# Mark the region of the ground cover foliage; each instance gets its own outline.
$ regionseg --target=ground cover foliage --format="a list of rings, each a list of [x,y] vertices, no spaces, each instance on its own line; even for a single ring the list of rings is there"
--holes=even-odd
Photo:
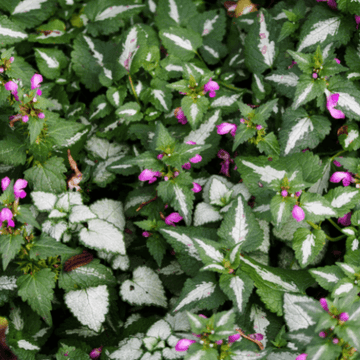
[[[360,162],[356,154],[360,146],[360,93],[359,2],[354,0],[250,2],[187,0],[0,0],[0,182],[0,358],[25,360],[76,359],[159,360],[163,359],[210,360],[270,359],[275,360],[359,359],[360,339],[360,257],[359,242],[360,208]]]

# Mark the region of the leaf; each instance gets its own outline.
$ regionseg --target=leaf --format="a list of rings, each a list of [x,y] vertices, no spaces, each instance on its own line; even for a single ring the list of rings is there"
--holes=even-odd
[[[203,40],[203,44],[201,48],[200,47],[200,52],[203,58],[207,64],[217,64],[220,60],[226,56],[228,51],[226,46],[222,43],[219,41],[209,37],[205,37]]]
[[[63,163],[64,159],[54,156],[41,164],[41,163],[29,169],[24,171],[24,178],[29,181],[32,185],[35,191],[40,191],[49,192],[57,194],[66,191],[66,186],[65,177],[63,173],[66,172],[66,168]]]
[[[109,310],[109,292],[106,285],[100,285],[96,287],[89,287],[83,290],[70,291],[65,294],[64,299],[67,306],[73,314],[82,324],[87,326],[98,333],[102,327],[102,324],[105,320],[105,316]]]
[[[286,70],[286,72],[283,70],[279,70],[273,71],[268,75],[263,78],[267,81],[270,81],[275,88],[278,93],[291,99],[294,97],[295,91],[299,79],[298,75],[293,68],[292,70]]]
[[[311,231],[305,228],[301,228],[295,231],[292,245],[295,252],[295,256],[299,262],[300,266],[304,268],[311,263],[323,248],[326,242],[326,236],[323,230],[313,230]]]
[[[315,148],[330,132],[331,127],[331,123],[326,117],[318,115],[309,116],[303,108],[300,108],[296,110],[287,109],[283,116],[283,121],[280,133],[279,135],[281,148],[284,155],[290,154],[309,147],[311,149]]]
[[[257,144],[258,148],[261,153],[265,152],[266,155],[271,155],[275,156],[280,154],[280,149],[279,144],[277,138],[273,132],[271,132],[265,136],[262,141],[261,141]]]
[[[23,27],[12,21],[5,15],[4,15],[0,17],[0,42],[4,45],[10,45],[19,42],[23,41],[23,40],[28,38],[28,37],[27,33],[23,31]]]
[[[40,231],[41,227],[38,222],[37,222],[30,209],[30,205],[28,205],[22,204],[19,208],[18,206],[17,220],[20,221],[25,224],[26,223],[31,225],[39,229]]]
[[[4,272],[12,259],[14,259],[19,252],[21,248],[21,245],[25,243],[23,236],[19,235],[0,235],[0,252],[2,256],[2,265]]]
[[[68,62],[67,58],[62,51],[56,49],[44,48],[34,48],[35,52],[35,57],[38,67],[40,71],[45,77],[53,80],[59,78],[61,73],[62,69],[67,66]]]
[[[310,193],[306,193],[302,194],[300,204],[301,208],[305,211],[305,219],[308,219],[313,222],[318,222],[331,217],[336,216],[336,212],[327,200],[323,197],[317,194]]]
[[[270,205],[271,212],[272,214],[272,218],[276,226],[276,228],[280,228],[286,221],[290,216],[296,201],[294,198],[288,197],[284,198],[283,196],[279,195],[275,195],[272,199]]]
[[[331,266],[319,267],[315,269],[309,269],[310,274],[312,275],[319,284],[320,286],[329,291],[332,291],[338,282],[342,279],[344,275],[342,271],[339,267],[333,265]]]
[[[161,267],[162,261],[166,252],[167,246],[165,240],[160,236],[154,234],[154,235],[147,239],[146,244],[150,254],[153,256],[156,261],[158,266]]]
[[[16,137],[13,136],[0,141],[0,161],[5,164],[10,165],[21,165],[25,164],[26,159],[25,144],[19,141]]]
[[[194,57],[197,50],[202,44],[202,40],[201,36],[194,31],[177,27],[171,27],[165,30],[164,29],[160,30],[159,35],[169,53],[175,56],[184,61],[189,61]]]
[[[106,250],[104,251],[125,255],[126,251],[125,249],[124,236],[122,232],[118,230],[118,228],[111,224],[106,221],[98,219],[93,219],[88,221],[88,228],[83,228],[79,234],[80,242],[90,248],[101,250]]]
[[[205,96],[201,96],[200,98],[194,100],[189,96],[184,96],[181,101],[181,107],[193,131],[197,129],[201,123],[202,119],[206,112],[209,104],[209,100]]]
[[[337,216],[340,217],[344,216],[348,212],[355,207],[355,205],[359,202],[360,196],[359,190],[355,188],[347,187],[339,187],[330,190],[324,197],[328,200],[330,204],[337,212]]]
[[[334,357],[332,358],[339,356],[341,353],[341,348],[330,342],[329,343],[321,344],[316,345],[307,347],[308,354],[310,357],[309,359],[315,360],[319,360],[322,358],[329,358]]]
[[[38,271],[31,275],[30,274],[22,275],[17,279],[18,293],[21,297],[23,301],[27,301],[33,310],[42,317],[49,326],[52,326],[51,310],[52,308],[51,301],[53,300],[54,294],[53,288],[54,288],[56,283],[55,278],[55,273],[53,273],[49,267]]]
[[[71,212],[69,216],[69,222],[72,223],[79,223],[92,219],[96,218],[96,216],[87,206],[83,205],[76,205],[78,206],[74,206],[71,208]]]
[[[162,283],[157,274],[151,269],[145,266],[142,266],[133,271],[133,280],[127,280],[122,283],[120,289],[120,295],[122,296],[123,300],[133,304],[141,305],[145,304],[149,305],[153,304],[158,306],[167,307],[167,301]]]
[[[263,239],[263,232],[260,227],[249,207],[245,202],[243,195],[239,194],[232,204],[228,211],[224,214],[224,219],[217,233],[220,237],[224,239],[225,243],[231,246],[238,244],[241,244],[241,249],[244,251],[251,251],[256,249],[261,243]]]

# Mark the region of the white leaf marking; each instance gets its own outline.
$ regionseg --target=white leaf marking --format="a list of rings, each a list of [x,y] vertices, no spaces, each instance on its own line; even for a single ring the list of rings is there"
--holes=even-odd
[[[302,255],[303,255],[302,262],[303,265],[306,264],[306,263],[308,259],[311,255],[312,251],[312,245],[314,248],[315,244],[315,237],[313,234],[309,234],[303,242],[301,247]]]
[[[311,270],[311,274],[312,273],[321,277],[325,279],[329,282],[333,282],[335,283],[339,281],[340,280],[336,275],[323,272],[322,272],[318,270]]]
[[[15,14],[28,12],[32,10],[36,10],[41,9],[41,4],[47,1],[48,0],[35,0],[37,1],[31,0],[25,0],[20,2],[19,2],[12,14],[13,15]]]
[[[41,51],[38,49],[36,49],[40,55],[46,62],[48,67],[51,68],[58,68],[60,64],[59,63],[56,59],[49,56],[45,53]]]
[[[204,45],[204,49],[209,52],[212,56],[218,59],[219,57],[220,59],[220,57],[219,53],[210,47],[206,45]]]
[[[281,171],[274,169],[268,165],[264,167],[257,166],[254,164],[250,162],[243,160],[241,160],[244,165],[254,170],[254,172],[261,176],[261,180],[266,182],[269,183],[273,180],[276,179],[283,179],[286,173],[287,172],[283,170]]]
[[[336,215],[335,211],[328,207],[323,205],[320,201],[313,201],[315,202],[310,202],[303,205],[303,209],[304,207],[307,211],[316,215]]]
[[[350,283],[346,283],[341,285],[335,290],[334,294],[336,295],[340,295],[340,294],[349,292],[354,286],[354,285]]]
[[[204,24],[203,29],[202,36],[209,34],[214,28],[213,26],[215,23],[219,15],[217,15],[212,19],[206,19],[206,20]]]
[[[0,32],[2,36],[8,36],[14,38],[20,38],[24,39],[28,37],[28,35],[24,33],[17,31],[11,29],[5,28],[4,27],[0,25]]]
[[[126,5],[121,5],[119,6],[113,6],[108,8],[101,13],[96,16],[95,21],[101,21],[105,20],[109,18],[113,18],[119,14],[132,9],[142,7],[145,5],[130,5],[124,6]]]
[[[347,148],[355,139],[359,137],[359,132],[355,130],[351,130],[348,134],[348,135],[345,140],[345,147]]]
[[[260,78],[255,74],[254,75],[254,76],[256,83],[258,87],[261,92],[265,92],[265,89],[262,83],[261,82]]]
[[[221,106],[231,106],[240,96],[239,94],[235,94],[231,96],[222,96],[214,101],[213,101],[211,105],[212,107]]]
[[[293,109],[297,109],[302,102],[306,99],[308,95],[311,91],[314,84],[315,83],[310,83],[301,94],[300,93],[296,101],[296,102],[293,103]]]
[[[191,117],[194,121],[195,120],[197,116],[199,111],[198,107],[196,103],[193,103],[190,107],[190,111]]]
[[[180,37],[177,35],[170,33],[163,33],[163,35],[175,43],[175,45],[176,45],[182,48],[190,51],[194,51],[191,44],[190,40],[186,39],[185,40]]]
[[[266,34],[265,35],[265,37],[261,38],[258,47],[260,51],[263,55],[264,61],[269,67],[272,66],[274,60],[275,54],[275,45],[274,41],[269,41],[270,34],[267,30],[266,24],[263,12],[261,10],[260,15],[261,18],[260,23],[260,33]]]
[[[298,122],[292,129],[289,134],[288,141],[284,152],[286,156],[295,146],[297,141],[298,141],[304,138],[304,137],[309,131],[313,131],[314,127],[310,119],[311,118],[306,117],[298,121]]]
[[[177,23],[179,24],[180,21],[179,14],[178,10],[177,5],[174,0],[169,0],[169,4],[170,8],[169,16]]]
[[[157,89],[153,90],[152,91],[152,92],[154,96],[160,103],[164,108],[167,112],[169,110],[164,98],[165,96],[164,92],[160,90],[155,90]]]
[[[358,190],[351,192],[342,194],[336,198],[333,199],[330,205],[336,208],[339,208],[351,201],[352,198],[358,194]]]

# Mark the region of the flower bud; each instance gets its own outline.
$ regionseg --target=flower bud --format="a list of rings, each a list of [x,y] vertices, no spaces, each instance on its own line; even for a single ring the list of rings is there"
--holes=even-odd
[[[328,312],[329,310],[327,302],[325,298],[322,298],[319,300],[320,304],[324,310]]]
[[[349,317],[349,314],[346,312],[344,312],[339,315],[339,320],[344,322],[348,321]]]
[[[312,76],[315,80],[316,79],[318,78],[318,74],[317,73],[313,73]]]
[[[333,344],[338,344],[339,343],[339,339],[337,338],[335,338],[332,340]]]
[[[319,335],[321,338],[325,338],[326,337],[326,333],[323,331],[322,330],[319,334]]]
[[[281,196],[286,197],[288,194],[289,193],[285,190],[282,190],[281,192]]]

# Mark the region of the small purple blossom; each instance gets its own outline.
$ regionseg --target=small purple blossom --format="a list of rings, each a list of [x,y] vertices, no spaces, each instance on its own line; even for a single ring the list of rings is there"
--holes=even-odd
[[[301,354],[298,356],[297,356],[295,360],[306,360],[308,355],[309,354],[304,353],[302,354]]]
[[[340,224],[344,226],[350,226],[351,224],[351,212],[346,213],[343,217],[339,217],[337,223]]]
[[[257,130],[261,130],[263,128],[262,125],[257,125],[256,128]]]
[[[142,234],[142,236],[148,238],[146,237],[150,237],[150,233],[146,231],[145,230]]]
[[[337,338],[335,338],[332,340],[333,344],[338,344],[339,343],[339,339]]]
[[[173,213],[172,213],[165,218],[165,222],[167,225],[174,226],[175,228],[174,222],[176,223],[182,220],[184,218],[182,217],[181,217],[179,213],[175,212]]]
[[[183,169],[188,170],[192,167],[191,166],[190,162],[188,162],[183,165],[182,166]]]
[[[168,181],[169,179],[168,175],[167,177],[166,175],[164,178],[164,181]]]
[[[329,111],[332,117],[336,119],[343,119],[345,118],[345,114],[340,110],[335,109],[334,107],[338,105],[337,104],[339,99],[339,93],[338,93],[330,95],[327,99],[327,108]]]
[[[217,129],[217,134],[222,135],[226,134],[230,132],[230,133],[234,138],[237,129],[237,125],[236,124],[228,123],[224,122],[226,123],[219,124],[221,125],[216,125]]]
[[[7,91],[11,91],[12,95],[14,96],[16,101],[19,101],[18,92],[17,93],[18,86],[15,82],[11,81],[10,81],[6,83],[5,82],[4,86]]]
[[[197,154],[196,155],[188,160],[192,163],[197,163],[202,161],[202,159],[201,155]]]
[[[29,116],[28,115],[24,115],[23,117],[22,115],[22,121],[26,123],[27,122],[29,121]]]
[[[156,176],[157,177],[161,176],[161,174],[158,170],[157,172],[147,169],[146,169],[142,171],[138,177],[139,180],[142,181],[148,181],[149,179],[149,185],[157,180]]]
[[[345,187],[350,185],[350,183],[354,182],[354,180],[350,172],[334,172],[330,178],[330,182],[337,183],[339,183],[341,180],[342,182]]]
[[[236,341],[240,338],[241,335],[238,333],[235,334],[228,337],[228,343],[232,343]]]
[[[333,163],[335,166],[340,167],[342,166],[338,161],[334,160]]]
[[[320,304],[324,310],[328,312],[329,310],[327,302],[328,301],[324,298],[322,298],[319,300]]]
[[[222,345],[223,344],[223,340],[219,340],[214,342],[218,345]]]
[[[41,112],[41,113],[38,114],[38,118],[43,119],[45,118],[45,114]]]
[[[196,145],[196,142],[192,141],[187,141],[186,144],[192,145]]]
[[[174,172],[174,177],[175,177],[179,176],[179,172],[177,171]]]
[[[339,315],[339,320],[344,322],[348,321],[349,317],[349,314],[346,312],[344,312]]]
[[[188,121],[183,111],[180,106],[180,108],[175,109],[175,116],[178,120],[178,122],[184,125],[188,122]]]
[[[164,155],[162,154],[158,154],[157,157],[157,159],[161,160],[162,159]]]
[[[295,204],[292,211],[292,215],[294,219],[298,222],[299,222],[305,219],[305,214],[303,210],[300,206],[296,205]]]
[[[178,351],[187,351],[191,344],[196,343],[196,341],[194,340],[186,339],[182,339],[178,341],[175,347],[175,350]]]
[[[9,62],[10,60],[10,63],[14,62],[14,57],[10,57]]]
[[[2,67],[0,67],[0,73],[3,73],[4,72],[4,68]]]
[[[93,349],[90,353],[89,355],[91,359],[98,359],[100,357],[102,350],[103,346],[101,346],[101,347]]]
[[[334,58],[334,59],[337,63],[338,64],[342,63],[341,62],[338,58]]]
[[[7,225],[10,227],[15,227],[15,224],[13,220],[12,221],[13,215],[13,214],[11,210],[7,208],[3,208],[0,213],[0,227],[2,227],[3,223],[3,221],[7,221]]]
[[[245,119],[243,118],[242,118],[239,120],[241,121],[239,122],[244,124],[245,123]]]
[[[298,197],[301,195],[302,191],[303,190],[299,190],[301,191],[295,192],[295,196]]]
[[[325,2],[323,1],[327,2],[328,6],[332,9],[335,10],[337,9],[337,4],[335,0],[315,0],[318,2]]]
[[[25,198],[27,194],[26,193],[24,190],[21,190],[26,187],[28,183],[26,180],[22,179],[19,179],[15,182],[14,187],[14,194],[16,198]]]
[[[203,318],[207,319],[207,317],[205,315],[201,314],[197,315]]]
[[[285,190],[282,190],[281,192],[281,196],[286,197],[288,194],[289,193]]]
[[[3,191],[5,191],[7,187],[8,187],[11,182],[10,178],[8,177],[4,177],[1,181],[2,192]]]
[[[322,330],[319,334],[319,337],[324,338],[326,337],[326,333],[323,331]]]
[[[211,80],[213,79],[211,77],[210,80],[204,85],[204,89],[205,93],[209,92],[209,96],[212,98],[216,96],[216,92],[215,91],[220,89],[220,88],[217,82]]]
[[[43,80],[43,78],[41,74],[34,74],[31,79],[31,89],[33,90],[40,87],[40,84]]]
[[[201,191],[202,189],[201,185],[197,183],[193,182],[194,187],[191,189],[194,193],[197,193]]]
[[[318,74],[317,73],[313,73],[312,75],[313,79],[317,79],[318,78]]]
[[[250,334],[249,336],[251,339],[260,341],[263,340],[264,336],[260,333],[256,333],[254,334]]]
[[[355,17],[356,24],[357,24],[356,28],[358,31],[358,27],[360,23],[360,16],[358,15],[354,15]]]
[[[296,61],[292,61],[292,63],[289,67],[288,65],[288,69],[290,69],[296,64],[298,63]]]

